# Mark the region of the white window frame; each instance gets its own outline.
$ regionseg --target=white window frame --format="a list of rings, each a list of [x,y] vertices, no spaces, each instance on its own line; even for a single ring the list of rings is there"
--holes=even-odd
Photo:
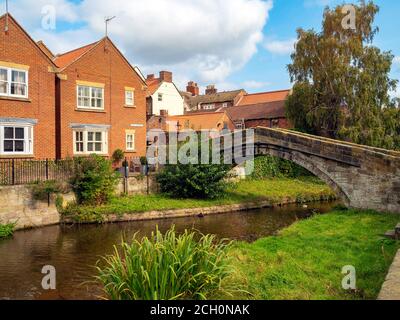
[[[133,107],[135,104],[135,91],[133,90],[125,90],[125,105],[128,106]],[[128,98],[128,94],[132,94],[132,97],[130,98]],[[130,100],[132,101],[129,101]]]
[[[80,85],[78,84],[76,89],[77,97],[77,107],[78,109],[89,110],[98,110],[103,111],[104,109],[104,88],[100,87],[90,86],[84,85]],[[79,97],[80,99],[79,93],[79,89],[82,88],[89,88],[89,106],[83,106],[79,105]],[[93,90],[101,90],[102,94],[101,102],[101,106],[100,108],[96,107],[92,107],[92,100],[95,99],[100,99],[98,98],[93,98]]]
[[[87,155],[91,154],[108,155],[108,130],[100,129],[92,129],[86,128],[88,129],[73,129],[73,151],[75,155]],[[89,133],[95,133],[93,134],[100,133],[98,132],[102,133],[102,151],[88,151],[88,144],[91,143],[97,143],[94,141],[89,141],[88,139]],[[82,142],[76,139],[77,135],[77,132],[82,132],[83,138]],[[83,151],[78,151],[77,148],[77,143],[81,143],[83,142]]]
[[[126,151],[130,151],[131,152],[136,150],[135,138],[135,131],[131,131],[126,131],[126,140],[125,138],[126,144]],[[130,136],[132,137],[132,141],[129,141],[128,137]],[[133,144],[132,145],[132,147],[129,147],[129,143]]]
[[[28,98],[29,94],[29,72],[30,71],[21,69],[15,68],[4,67],[0,65],[0,69],[6,70],[7,71],[6,92],[7,93],[0,93],[0,96],[12,97],[21,98]],[[25,87],[25,95],[11,94],[12,75],[12,71],[25,73],[25,77],[26,83],[24,83]],[[4,82],[6,81],[1,81]]]
[[[34,132],[32,124],[16,123],[0,123],[0,155],[12,156],[19,155],[34,155]],[[5,127],[10,127],[15,128],[24,128],[24,140],[23,138],[24,146],[24,151],[20,152],[8,152],[4,151],[5,131]],[[21,140],[15,138],[11,140]]]

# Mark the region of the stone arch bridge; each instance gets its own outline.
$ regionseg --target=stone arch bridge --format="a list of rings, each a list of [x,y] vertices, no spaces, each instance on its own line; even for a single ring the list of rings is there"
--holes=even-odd
[[[274,129],[259,127],[255,129],[255,146],[254,150],[255,156],[264,155],[270,155],[292,161],[303,167],[327,183],[338,195],[348,207],[362,209],[370,209],[387,212],[400,213],[400,152],[386,150],[329,139],[282,129]]]

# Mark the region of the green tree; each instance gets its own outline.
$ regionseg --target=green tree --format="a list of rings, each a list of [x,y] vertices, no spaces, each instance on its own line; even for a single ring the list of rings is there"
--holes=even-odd
[[[390,91],[396,89],[397,81],[390,78],[389,75],[394,57],[391,52],[383,52],[378,48],[371,45],[378,29],[372,25],[379,8],[373,2],[360,1],[358,5],[354,5],[356,14],[355,18],[355,29],[344,29],[342,23],[346,15],[343,11],[343,6],[338,6],[333,9],[326,7],[321,32],[299,29],[296,49],[292,56],[292,63],[287,66],[291,79],[295,84],[293,88],[293,94],[286,103],[287,115],[297,130],[328,137],[374,146],[389,147],[387,137],[386,120],[384,114],[384,109],[394,104],[389,95]]]

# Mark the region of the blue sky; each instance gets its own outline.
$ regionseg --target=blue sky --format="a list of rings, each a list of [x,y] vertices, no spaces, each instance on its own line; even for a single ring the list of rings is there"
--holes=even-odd
[[[300,27],[306,29],[313,28],[320,31],[323,11],[325,7],[324,3],[328,3],[332,5],[340,4],[344,1],[313,1],[291,0],[275,0],[273,8],[270,13],[270,18],[263,30],[264,35],[269,39],[275,39],[281,41],[296,37],[296,29]],[[247,78],[251,77],[256,81],[270,83],[261,89],[267,90],[284,88],[290,86],[290,80],[285,66],[290,63],[290,54],[279,54],[270,52],[261,48],[258,52],[240,72],[231,76],[231,82],[239,82],[241,78]],[[379,27],[380,31],[375,40],[374,44],[383,50],[392,51],[395,56],[400,56],[400,42],[398,32],[400,29],[400,21],[399,17],[400,9],[400,1],[396,0],[381,0],[374,2],[380,6],[380,11],[377,17],[375,24]],[[400,79],[400,62],[393,65],[392,77],[396,79]]]
[[[133,64],[138,66],[144,73],[156,73],[162,69],[173,71],[176,83],[183,89],[187,81],[195,80],[203,87],[208,84],[216,84],[219,89],[224,90],[243,88],[250,92],[284,89],[291,86],[286,68],[290,60],[290,49],[296,37],[296,28],[308,28],[320,29],[323,11],[326,5],[333,6],[344,2],[332,0],[145,0],[9,0],[11,12],[36,40],[43,40],[56,53],[63,52],[96,40],[104,36],[104,17],[108,15],[118,16],[110,25],[110,36]],[[374,0],[381,10],[377,17],[376,24],[380,29],[374,44],[384,50],[391,50],[397,58],[392,71],[392,78],[400,79],[400,43],[397,33],[400,28],[400,0]],[[42,26],[43,19],[50,12],[56,14],[56,29],[47,29]]]

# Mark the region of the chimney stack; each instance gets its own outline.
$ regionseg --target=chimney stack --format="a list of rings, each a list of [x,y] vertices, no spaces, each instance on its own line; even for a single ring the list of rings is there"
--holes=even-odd
[[[147,75],[146,81],[147,80],[154,80],[155,79],[155,75],[154,74],[151,74]]]
[[[199,89],[198,84],[193,81],[189,81],[187,86],[186,91],[192,94],[192,96],[198,96],[199,94]]]
[[[208,85],[205,91],[205,94],[208,95],[212,95],[217,93],[218,91],[215,87],[215,85]]]
[[[160,112],[160,116],[163,117],[167,117],[168,115],[168,110],[161,109]]]
[[[172,83],[173,79],[172,81],[173,77],[172,72],[166,71],[160,71],[160,81],[163,82],[163,81],[166,82]]]

